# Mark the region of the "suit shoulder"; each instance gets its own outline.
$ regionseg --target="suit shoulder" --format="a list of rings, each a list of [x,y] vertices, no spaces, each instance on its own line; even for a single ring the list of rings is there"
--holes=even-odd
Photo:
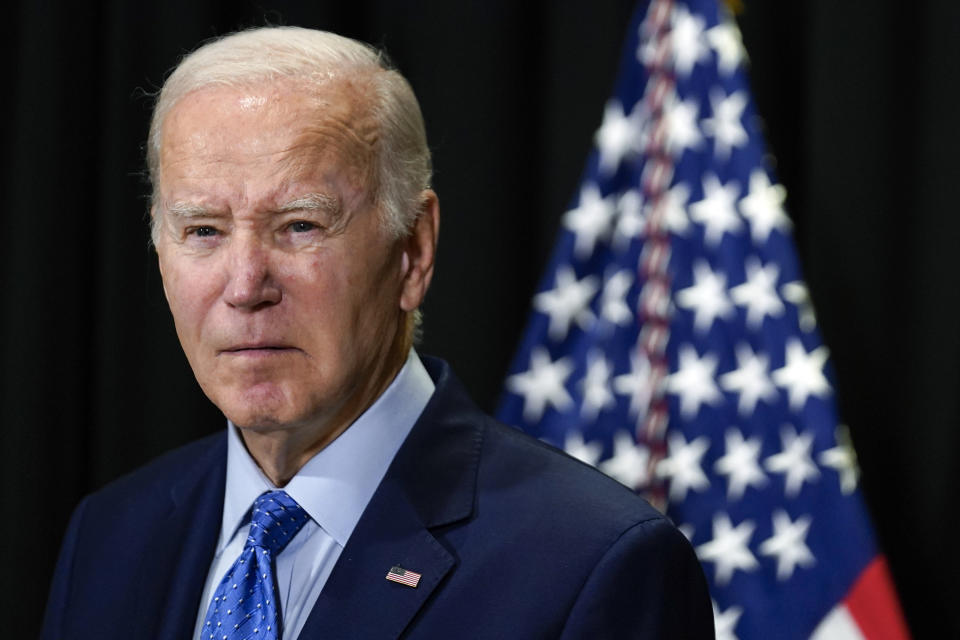
[[[226,440],[225,433],[217,433],[192,442],[167,452],[152,460],[146,464],[112,481],[89,496],[94,503],[102,501],[113,502],[119,499],[133,499],[158,490],[168,490],[185,474],[195,472],[202,468],[221,463],[225,466],[226,452]]]
[[[549,513],[554,526],[582,529],[587,522],[594,531],[607,531],[607,535],[619,535],[640,522],[661,523],[669,528],[674,527],[667,518],[628,488],[592,467],[548,444],[490,418],[485,424],[480,484],[497,484],[511,500],[536,512]]]

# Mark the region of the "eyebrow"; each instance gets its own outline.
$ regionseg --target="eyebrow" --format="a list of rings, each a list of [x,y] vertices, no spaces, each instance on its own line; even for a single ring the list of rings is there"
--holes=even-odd
[[[204,206],[187,202],[179,201],[170,204],[165,207],[167,212],[177,217],[186,219],[202,217],[206,217],[214,214],[211,210]]]
[[[299,197],[280,206],[277,210],[278,213],[284,213],[294,211],[320,211],[336,217],[341,211],[341,204],[338,198],[326,194],[318,193],[311,193]]]
[[[336,217],[341,211],[341,204],[338,198],[323,193],[311,193],[299,197],[283,204],[276,209],[276,213],[286,213],[296,211],[320,211]],[[167,212],[179,218],[186,219],[208,217],[216,214],[216,212],[202,205],[183,201],[177,201],[165,206]]]

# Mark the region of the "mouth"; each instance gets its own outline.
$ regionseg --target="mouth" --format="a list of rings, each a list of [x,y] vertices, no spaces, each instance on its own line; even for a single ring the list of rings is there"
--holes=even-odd
[[[300,350],[289,345],[279,344],[258,344],[246,344],[234,346],[219,351],[218,355],[223,355],[253,357],[268,357],[274,355],[281,355],[299,351]]]

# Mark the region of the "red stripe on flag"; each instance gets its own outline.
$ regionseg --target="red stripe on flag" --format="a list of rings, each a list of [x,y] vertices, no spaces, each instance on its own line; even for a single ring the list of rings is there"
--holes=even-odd
[[[909,640],[910,636],[902,613],[885,558],[878,555],[860,575],[844,602],[865,637],[869,640]]]

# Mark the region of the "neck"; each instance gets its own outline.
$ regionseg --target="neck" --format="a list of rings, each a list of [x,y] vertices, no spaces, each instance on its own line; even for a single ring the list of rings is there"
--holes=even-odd
[[[312,420],[300,425],[289,425],[279,428],[238,427],[247,450],[270,481],[277,487],[283,488],[311,458],[341,435],[360,415],[376,401],[394,379],[404,364],[412,341],[404,336],[395,342],[389,353],[365,379],[366,383],[331,416],[320,420]]]

